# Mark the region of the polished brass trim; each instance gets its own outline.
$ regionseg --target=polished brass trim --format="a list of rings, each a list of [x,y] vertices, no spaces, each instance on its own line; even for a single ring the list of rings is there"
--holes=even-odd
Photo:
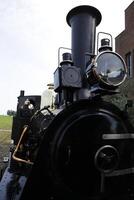
[[[21,142],[24,136],[27,132],[28,126],[26,126],[23,131],[21,135],[18,143],[13,153],[12,158],[17,161],[20,162],[21,162],[32,165],[35,164],[29,160],[25,160],[18,157],[16,155],[21,144]]]

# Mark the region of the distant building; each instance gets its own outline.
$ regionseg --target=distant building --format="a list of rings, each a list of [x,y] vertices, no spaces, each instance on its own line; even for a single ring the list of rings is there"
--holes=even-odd
[[[125,30],[120,33],[115,39],[115,49],[117,53],[118,53],[123,57],[126,62],[126,63],[128,70],[128,77],[132,78],[133,76],[134,78],[134,1],[126,8],[125,13]]]

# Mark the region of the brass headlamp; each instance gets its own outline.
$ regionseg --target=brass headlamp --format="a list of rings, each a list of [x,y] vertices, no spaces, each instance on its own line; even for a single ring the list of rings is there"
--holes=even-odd
[[[92,85],[97,83],[103,87],[109,88],[115,88],[120,85],[124,82],[127,76],[127,70],[126,65],[122,57],[118,54],[114,52],[110,51],[103,51],[94,58],[91,63],[87,68],[86,73],[87,79],[90,85],[92,86]]]

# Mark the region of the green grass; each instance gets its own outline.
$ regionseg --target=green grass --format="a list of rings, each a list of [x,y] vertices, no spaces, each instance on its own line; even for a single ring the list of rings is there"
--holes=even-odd
[[[6,116],[0,115],[0,129],[9,130],[11,130],[12,126],[12,117],[10,116]]]
[[[0,115],[0,172],[5,166],[4,162],[3,164],[3,159],[5,156],[9,156],[10,145],[11,141],[11,135],[12,123],[12,119],[14,119],[10,116],[4,116]]]

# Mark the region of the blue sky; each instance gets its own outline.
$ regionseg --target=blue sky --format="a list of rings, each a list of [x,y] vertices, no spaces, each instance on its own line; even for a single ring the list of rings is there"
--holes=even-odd
[[[108,32],[112,34],[114,38],[124,29],[124,11],[133,0],[119,0],[113,1],[101,0],[70,0],[66,1],[62,0],[53,1],[51,0],[47,1],[41,0],[0,0],[0,70],[0,109],[0,114],[6,114],[7,110],[10,109],[16,110],[17,102],[17,97],[19,94],[20,90],[25,90],[25,95],[41,95],[46,88],[47,83],[53,82],[53,73],[57,67],[58,63],[58,48],[62,46],[71,48],[71,30],[66,21],[66,16],[70,9],[79,5],[90,5],[99,9],[102,14],[102,22],[97,28],[97,32],[100,31]]]

